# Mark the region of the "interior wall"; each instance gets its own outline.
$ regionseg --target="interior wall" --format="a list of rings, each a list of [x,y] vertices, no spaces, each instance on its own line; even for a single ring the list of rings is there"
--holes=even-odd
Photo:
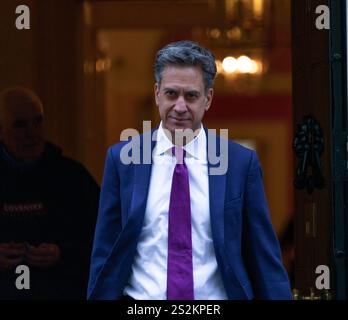
[[[156,45],[162,37],[163,31],[159,30],[112,30],[102,30],[98,32],[98,46],[105,49],[105,54],[110,61],[111,65],[111,69],[106,72],[104,77],[105,81],[106,109],[106,142],[108,146],[113,144],[119,142],[122,130],[129,128],[135,128],[140,131],[142,130],[142,120],[151,120],[152,114],[152,102],[151,98],[154,84],[153,65]]]
[[[38,22],[38,11],[37,0],[29,0],[25,2],[31,9],[31,28],[28,30],[18,30],[15,26],[15,21],[18,15],[15,12],[17,6],[23,4],[23,1],[17,0],[2,0],[0,6],[0,67],[0,91],[10,86],[24,86],[39,92],[39,45]]]
[[[229,138],[234,140],[245,139],[250,140],[256,145],[256,149],[262,168],[264,185],[270,211],[271,219],[277,233],[281,234],[289,218],[293,216],[293,192],[291,183],[292,179],[292,165],[291,148],[292,132],[291,123],[287,120],[255,120],[251,121],[232,119],[227,120],[214,121],[206,121],[205,125],[210,128],[227,128],[229,133]]]
[[[35,91],[40,97],[44,105],[46,138],[62,147],[67,155],[78,158],[76,146],[75,131],[77,119],[78,90],[77,77],[77,54],[78,50],[76,38],[77,17],[81,7],[81,2],[73,0],[66,1],[52,0],[48,1],[30,0],[23,1],[11,0],[2,0],[0,4],[0,75],[0,90],[12,86],[25,86]],[[25,4],[30,8],[30,30],[17,30],[15,26],[15,10],[17,6]]]

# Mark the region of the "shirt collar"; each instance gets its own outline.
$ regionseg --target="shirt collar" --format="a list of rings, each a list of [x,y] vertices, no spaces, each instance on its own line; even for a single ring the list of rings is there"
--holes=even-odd
[[[202,124],[200,130],[197,136],[191,141],[183,147],[186,152],[186,156],[196,158],[194,159],[205,161],[206,159],[206,134]],[[157,136],[156,150],[155,153],[157,156],[166,153],[171,153],[171,148],[175,145],[171,141],[166,135],[164,131],[162,126],[162,122],[161,122],[158,129]]]

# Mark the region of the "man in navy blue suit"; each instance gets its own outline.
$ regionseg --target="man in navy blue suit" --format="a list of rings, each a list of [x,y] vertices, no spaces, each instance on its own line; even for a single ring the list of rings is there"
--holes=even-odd
[[[157,53],[155,64],[155,98],[159,111],[161,122],[157,129],[115,145],[108,150],[105,168],[92,256],[88,294],[89,299],[183,300],[266,299],[291,299],[289,281],[281,260],[279,245],[271,223],[263,186],[261,169],[256,153],[233,142],[215,135],[203,127],[202,118],[211,105],[213,97],[213,83],[216,73],[215,58],[209,51],[190,41],[181,41],[167,45]],[[141,161],[129,161],[128,157],[138,156]],[[151,142],[149,147],[145,146],[147,141]]]

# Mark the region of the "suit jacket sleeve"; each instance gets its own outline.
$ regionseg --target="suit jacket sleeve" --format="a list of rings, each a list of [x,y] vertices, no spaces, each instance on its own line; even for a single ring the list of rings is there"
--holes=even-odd
[[[256,299],[290,299],[292,297],[287,274],[282,263],[279,244],[270,219],[268,207],[263,185],[261,168],[256,154],[254,151],[251,156],[250,164],[247,178],[246,187],[244,208],[243,247],[243,253],[246,264],[253,286]]]
[[[101,190],[98,215],[94,239],[91,261],[90,274],[88,288],[88,297],[90,297],[100,274],[116,240],[121,230],[122,225],[121,216],[120,193],[120,182],[116,164],[116,158],[112,148],[109,148],[107,154],[103,178]]]

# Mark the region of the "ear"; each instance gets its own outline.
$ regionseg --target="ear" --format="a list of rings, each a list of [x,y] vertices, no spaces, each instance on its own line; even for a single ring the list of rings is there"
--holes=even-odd
[[[160,89],[158,84],[156,82],[154,86],[154,91],[155,101],[157,106],[159,105],[158,100]]]
[[[205,98],[205,104],[204,108],[207,112],[210,107],[213,99],[213,93],[214,95],[213,88],[210,88],[208,91],[208,92]]]

